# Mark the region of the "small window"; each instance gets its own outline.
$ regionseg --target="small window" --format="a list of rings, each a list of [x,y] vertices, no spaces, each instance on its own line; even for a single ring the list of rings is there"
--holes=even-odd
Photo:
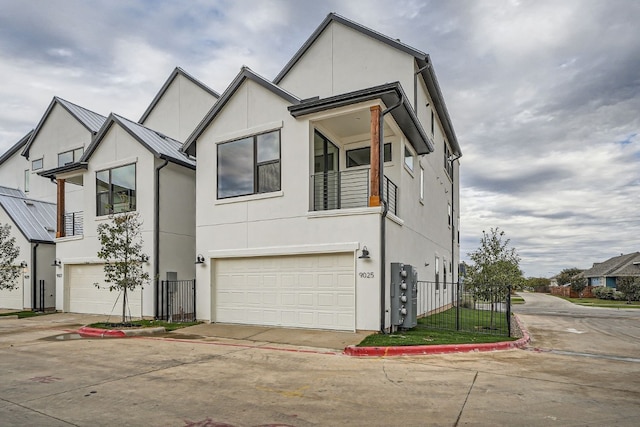
[[[346,151],[346,156],[347,162],[346,167],[349,168],[353,167],[369,165],[371,152],[370,151],[370,146],[360,148]],[[384,162],[389,162],[392,160],[392,156],[391,143],[385,143],[383,157],[384,155]]]
[[[452,207],[450,203],[448,203],[448,226],[451,227],[452,223]]]
[[[435,290],[438,291],[440,287],[440,259],[436,255],[435,260]]]
[[[405,166],[409,168],[409,170],[413,171],[414,169],[414,156],[410,149],[409,148],[405,146],[404,155],[404,160]]]
[[[83,153],[83,147],[77,149],[71,150],[58,154],[58,166],[64,166],[68,164],[74,163],[79,161]]]
[[[274,131],[233,141],[217,144],[217,195],[218,199],[269,192],[279,191],[281,187],[280,131]]]
[[[422,165],[420,165],[420,200],[423,201],[424,199],[425,188],[425,184],[424,169]]]
[[[43,158],[41,158],[32,161],[32,169],[33,171],[38,170],[43,168]]]
[[[25,193],[28,193],[30,190],[30,186],[29,182],[30,176],[30,172],[28,169],[24,171],[24,189]]]
[[[435,112],[431,111],[431,132],[432,136],[434,135],[435,125],[435,120],[434,113]]]

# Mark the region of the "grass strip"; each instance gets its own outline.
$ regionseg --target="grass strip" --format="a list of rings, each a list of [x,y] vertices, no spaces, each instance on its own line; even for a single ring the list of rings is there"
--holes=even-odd
[[[174,323],[158,320],[144,320],[136,320],[122,324],[124,323],[108,322],[99,322],[88,325],[88,326],[101,329],[132,329],[139,328],[162,327],[168,332],[202,323],[199,321],[194,322]]]

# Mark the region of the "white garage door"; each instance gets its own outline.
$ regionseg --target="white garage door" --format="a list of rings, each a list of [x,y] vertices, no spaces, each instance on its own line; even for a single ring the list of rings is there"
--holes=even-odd
[[[355,330],[355,286],[354,253],[335,254],[283,256],[224,259],[215,261],[213,291],[215,312],[213,318],[216,322],[342,330]]]
[[[67,275],[67,279],[68,311],[76,313],[118,315],[122,315],[122,295],[117,291],[110,292],[104,281],[104,272],[102,264],[84,264],[82,265],[74,265],[68,266]],[[131,314],[132,317],[141,317],[141,290],[132,291],[128,291],[128,308],[127,315]],[[100,286],[100,290],[93,284],[97,282]]]
[[[12,290],[8,290],[6,289],[0,290],[0,308],[7,309],[17,309],[21,310],[24,308],[23,303],[22,276],[20,276],[18,280],[20,284]]]

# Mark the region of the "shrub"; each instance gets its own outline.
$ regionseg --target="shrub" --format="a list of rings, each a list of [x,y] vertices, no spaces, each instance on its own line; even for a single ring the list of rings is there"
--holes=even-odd
[[[605,287],[597,287],[593,288],[592,292],[596,298],[604,300],[624,300],[624,294],[615,290],[614,288]]]

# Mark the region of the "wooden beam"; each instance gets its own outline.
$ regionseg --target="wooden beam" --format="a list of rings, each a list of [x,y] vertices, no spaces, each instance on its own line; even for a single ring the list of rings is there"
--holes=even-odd
[[[65,179],[57,179],[57,212],[56,237],[58,238],[65,237],[64,219],[65,205]]]
[[[378,104],[374,106],[370,107],[371,119],[371,138],[370,161],[369,206],[371,207],[380,206],[379,180],[380,168],[380,122],[381,108]]]

